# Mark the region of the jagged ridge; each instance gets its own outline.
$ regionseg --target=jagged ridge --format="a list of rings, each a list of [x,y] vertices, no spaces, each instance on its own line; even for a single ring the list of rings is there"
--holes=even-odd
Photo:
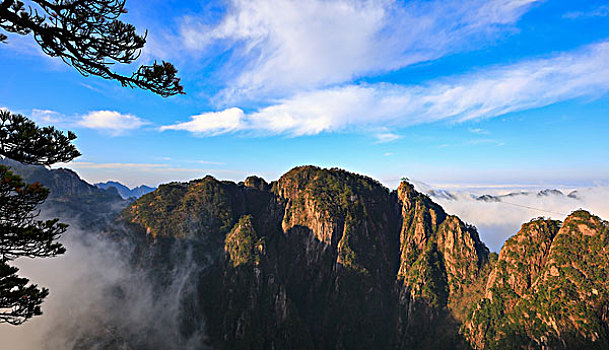
[[[210,177],[184,184],[168,184],[134,202],[125,214],[127,220],[142,227],[152,237],[201,238],[216,240],[226,255],[204,279],[211,292],[203,301],[210,337],[219,348],[257,348],[261,347],[334,349],[339,348],[415,348],[440,344],[446,346],[465,346],[459,335],[455,314],[460,312],[459,296],[478,282],[481,272],[488,262],[488,250],[480,240],[474,228],[447,214],[427,197],[417,192],[405,181],[397,191],[390,191],[375,180],[342,170],[308,166],[295,168],[270,185],[259,178],[251,177],[241,184],[218,181]]]
[[[489,253],[473,227],[448,214],[426,196],[415,191],[412,185],[403,181],[396,191],[390,191],[374,180],[339,169],[323,169],[309,166],[295,168],[271,184],[256,176],[237,184],[208,177],[190,182],[165,184],[126,207],[122,217],[128,224],[122,234],[135,238],[134,263],[153,277],[161,294],[173,271],[187,255],[199,266],[188,280],[190,293],[178,296],[185,306],[179,319],[181,332],[188,335],[205,326],[208,345],[222,349],[288,348],[293,349],[408,349],[431,348],[607,348],[609,308],[608,281],[608,223],[584,211],[576,211],[563,222],[539,218],[525,224],[505,245],[499,255]],[[29,182],[41,179],[55,192],[48,206],[74,210],[65,212],[87,217],[100,205],[97,215],[108,215],[124,205],[115,192],[99,190],[83,182],[71,171],[24,167],[21,171]],[[109,324],[114,332],[82,335],[80,344],[119,344],[130,347],[130,335]]]
[[[510,348],[535,348],[568,349],[574,348],[605,349],[609,347],[608,319],[609,315],[608,268],[609,223],[585,211],[579,210],[569,215],[562,224],[558,221],[539,218],[523,225],[520,231],[507,241],[501,252],[497,263],[488,281],[485,297],[475,307],[464,328],[471,343],[477,348],[505,349]]]

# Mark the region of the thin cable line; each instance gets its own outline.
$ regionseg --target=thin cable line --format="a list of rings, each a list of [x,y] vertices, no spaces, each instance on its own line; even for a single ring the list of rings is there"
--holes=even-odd
[[[564,213],[554,211],[541,209],[533,207],[508,202],[501,200],[497,203],[503,203],[515,206],[539,211],[544,212],[562,215],[565,216],[569,215]]]

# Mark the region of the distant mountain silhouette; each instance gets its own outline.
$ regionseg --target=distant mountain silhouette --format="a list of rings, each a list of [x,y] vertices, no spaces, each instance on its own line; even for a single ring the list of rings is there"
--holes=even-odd
[[[96,183],[95,186],[99,188],[104,189],[115,188],[118,192],[121,197],[125,199],[134,198],[136,199],[142,196],[155,190],[155,188],[144,185],[141,185],[132,189],[131,189],[124,185],[118,182],[114,181],[109,181],[104,183]]]

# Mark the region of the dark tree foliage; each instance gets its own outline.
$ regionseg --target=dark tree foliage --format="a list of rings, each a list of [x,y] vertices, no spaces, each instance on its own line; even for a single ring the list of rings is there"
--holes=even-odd
[[[18,257],[53,257],[66,251],[57,240],[67,229],[67,225],[59,223],[57,219],[47,220],[36,220],[39,214],[38,206],[44,202],[50,192],[39,183],[27,184],[19,176],[12,173],[8,167],[0,165],[0,323],[21,324],[33,316],[42,314],[40,305],[48,293],[47,289],[28,284],[28,279],[16,276],[18,269],[7,264]],[[30,164],[49,165],[58,162],[67,162],[80,155],[71,143],[76,137],[70,132],[65,135],[51,127],[38,128],[33,122],[22,116],[13,114],[7,111],[0,111],[0,156]]]
[[[119,81],[123,86],[136,87],[151,91],[164,97],[183,93],[183,88],[177,75],[177,71],[172,64],[164,61],[159,65],[156,61],[151,65],[144,65],[129,76],[124,76],[109,69],[115,64],[129,64],[138,58],[146,41],[147,32],[142,35],[137,35],[135,26],[118,20],[119,15],[127,12],[125,8],[125,0],[31,0],[29,5],[17,0],[0,0],[0,28],[7,32],[22,35],[32,35],[45,54],[59,58],[76,69],[84,76],[94,75]],[[0,41],[5,41],[8,37],[0,32]]]
[[[0,323],[8,323],[17,326],[33,316],[41,314],[40,304],[48,294],[48,290],[44,288],[40,290],[37,285],[27,285],[28,279],[17,276],[17,268],[10,266],[5,263],[0,263]]]
[[[68,225],[58,223],[58,219],[43,221],[34,220],[38,215],[37,206],[43,203],[50,192],[39,183],[29,184],[24,183],[20,177],[12,173],[5,166],[0,166],[0,200],[3,204],[0,208],[0,261],[10,261],[22,256],[31,257],[50,257],[65,252],[60,243],[54,242]]]
[[[59,162],[67,162],[81,155],[71,142],[77,137],[70,131],[65,135],[51,126],[40,128],[32,121],[21,115],[12,113],[5,110],[0,110],[0,155],[25,163],[41,165],[50,165]]]

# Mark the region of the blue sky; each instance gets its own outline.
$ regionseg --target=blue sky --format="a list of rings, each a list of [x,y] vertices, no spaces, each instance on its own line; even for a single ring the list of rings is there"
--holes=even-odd
[[[249,174],[259,174],[272,181],[295,165],[310,164],[331,167],[335,166],[370,175],[393,187],[403,175],[433,184],[608,185],[609,111],[609,5],[606,1],[510,0],[428,1],[320,1],[255,0],[195,1],[127,0],[128,13],[122,19],[149,31],[147,44],[137,65],[163,59],[176,64],[188,95],[162,98],[145,91],[122,88],[117,82],[82,76],[61,62],[43,55],[30,37],[9,36],[9,43],[0,47],[0,106],[29,116],[41,123],[77,132],[77,145],[84,155],[68,165],[90,182],[117,180],[131,186],[197,178],[210,174],[222,179],[241,180]],[[116,68],[126,74],[135,66]]]

